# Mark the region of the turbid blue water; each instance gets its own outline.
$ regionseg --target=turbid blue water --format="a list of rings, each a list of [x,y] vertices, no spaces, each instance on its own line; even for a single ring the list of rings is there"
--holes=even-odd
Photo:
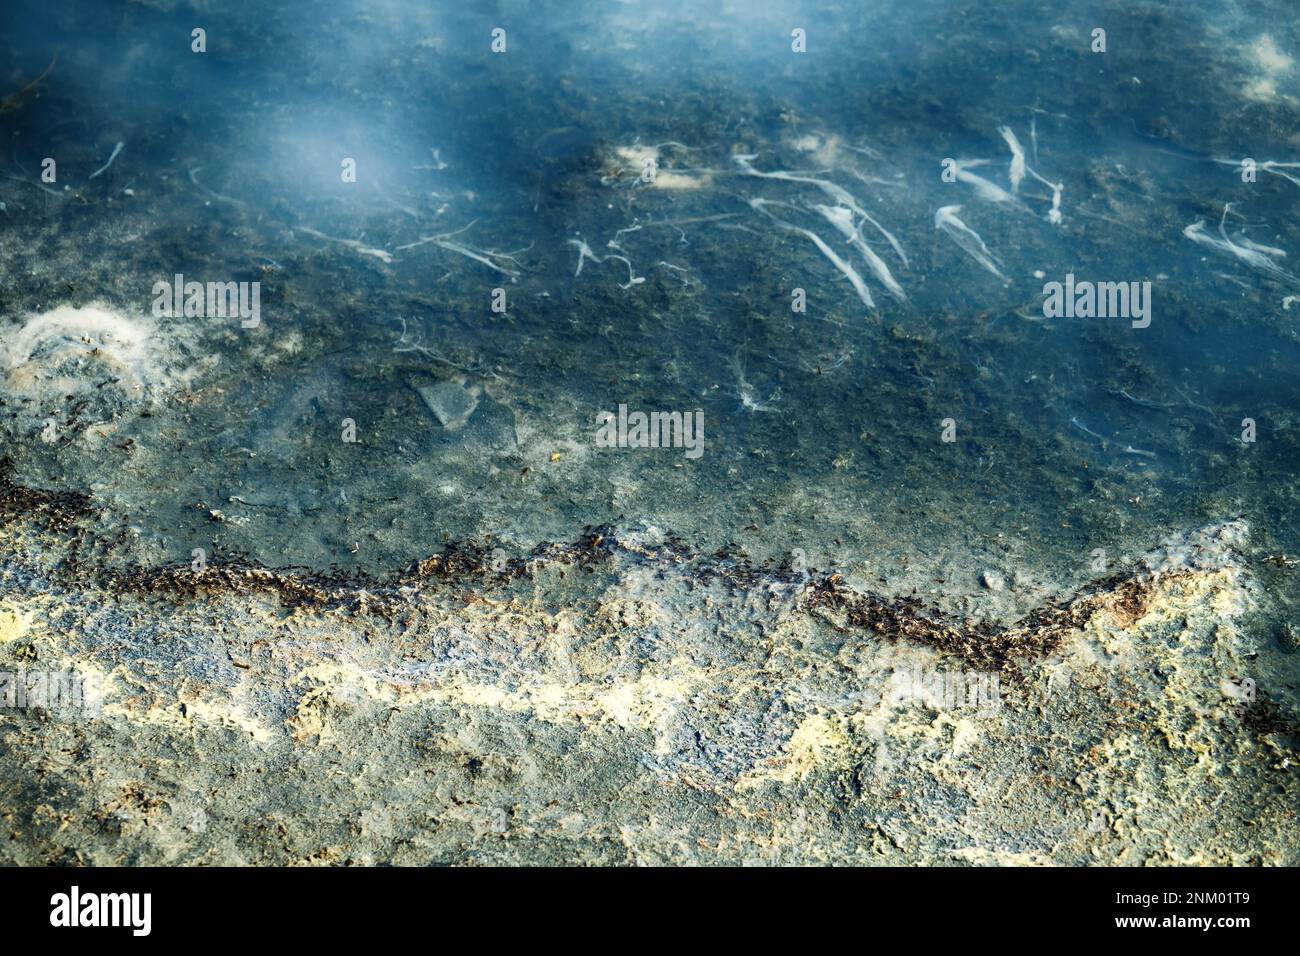
[[[132,459],[71,463],[27,431],[12,436],[29,477],[104,485],[161,560],[184,558],[208,511],[275,504],[223,529],[225,546],[283,564],[394,566],[443,537],[497,536],[526,543],[617,518],[666,526],[711,546],[735,540],[764,557],[802,549],[830,565],[885,547],[968,554],[1001,537],[1067,580],[1087,576],[1097,547],[1113,562],[1164,531],[1247,513],[1269,554],[1300,550],[1291,515],[1298,485],[1295,255],[1297,40],[1291,22],[1230,3],[1208,10],[1098,3],[1058,10],[1042,3],[702,4],[478,4],[231,5],[216,13],[187,3],[70,3],[52,12],[20,1],[5,7],[5,89],[19,93],[4,116],[4,313],[11,320],[70,301],[144,315],[159,277],[261,283],[264,322],[251,332],[205,318],[165,322],[155,335],[164,365],[203,372],[188,422],[144,420]],[[706,450],[697,461],[666,449],[592,451],[601,414],[618,408],[704,413]],[[1148,286],[1148,318],[1044,315],[1045,286],[1068,281]],[[420,399],[420,387],[448,379],[508,411],[516,433],[446,433]],[[366,458],[339,456],[343,420],[358,424]],[[40,180],[45,158],[57,160],[57,181]],[[76,431],[68,408],[44,410]],[[961,224],[935,228],[941,208]]]
[[[20,863],[695,862],[1260,864],[1295,862],[1300,344],[1300,32],[1285,2],[978,2],[398,2],[7,1],[0,20],[0,665],[85,672],[105,683],[102,714],[0,710],[3,859]],[[988,707],[892,698],[895,677],[922,674],[1001,687]]]

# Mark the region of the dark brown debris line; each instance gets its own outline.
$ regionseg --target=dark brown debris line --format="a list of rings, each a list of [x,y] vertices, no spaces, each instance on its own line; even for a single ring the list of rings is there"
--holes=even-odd
[[[355,571],[323,571],[297,567],[271,569],[243,556],[214,562],[199,572],[186,565],[116,569],[71,555],[52,572],[68,588],[100,587],[118,593],[188,599],[225,594],[270,595],[286,607],[325,610],[342,608],[386,617],[430,588],[502,587],[519,578],[533,578],[544,564],[563,564],[593,572],[620,557],[677,572],[701,587],[715,582],[735,592],[773,585],[794,601],[796,607],[845,628],[930,647],[961,658],[974,667],[1017,674],[1020,662],[1042,659],[1058,649],[1065,637],[1105,609],[1125,624],[1142,616],[1153,592],[1152,578],[1118,575],[1093,583],[1069,600],[1045,604],[1008,627],[981,620],[957,619],[911,596],[890,596],[853,589],[837,574],[800,573],[789,566],[757,565],[733,544],[710,554],[699,554],[674,535],[654,547],[619,538],[613,526],[588,527],[574,543],[541,543],[523,557],[508,557],[492,542],[450,542],[438,553],[416,561],[394,574],[378,577]],[[82,542],[85,519],[96,514],[87,495],[26,488],[13,482],[12,462],[0,458],[0,525],[24,519]]]
[[[64,492],[30,488],[17,484],[13,479],[14,468],[12,460],[8,456],[0,457],[0,521],[5,523],[18,519],[32,520],[54,532],[64,534],[76,531],[82,521],[97,514],[88,495],[77,492]]]
[[[872,632],[890,641],[902,639],[960,657],[977,669],[996,670],[1013,677],[1019,674],[1021,663],[1039,660],[1057,651],[1067,636],[1085,626],[1098,612],[1109,612],[1123,625],[1139,619],[1145,612],[1154,593],[1154,577],[1116,575],[1090,584],[1069,600],[1048,602],[1007,627],[983,620],[962,620],[945,615],[912,596],[889,597],[851,588],[837,575],[829,575],[807,586],[803,607],[814,613],[842,620],[844,626]],[[1190,572],[1181,571],[1165,574],[1165,579],[1184,576]]]

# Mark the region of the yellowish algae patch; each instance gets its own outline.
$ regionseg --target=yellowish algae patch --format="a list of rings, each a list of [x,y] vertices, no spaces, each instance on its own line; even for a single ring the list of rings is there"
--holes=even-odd
[[[813,714],[803,718],[784,747],[784,753],[776,757],[767,759],[737,782],[737,790],[748,790],[769,782],[785,784],[804,781],[811,773],[833,758],[844,754],[851,743],[845,729],[845,718],[835,715]]]
[[[0,645],[21,639],[28,632],[33,616],[17,604],[9,601],[2,601],[0,605]]]
[[[530,715],[549,723],[592,721],[598,726],[606,722],[622,730],[652,730],[686,702],[692,687],[705,676],[688,661],[674,661],[665,666],[671,677],[645,672],[635,679],[615,682],[547,679],[544,675],[532,675],[513,688],[474,680],[464,673],[401,675],[337,661],[319,661],[304,667],[290,683],[309,685],[286,724],[296,742],[331,739],[330,708],[351,706],[363,698],[401,709],[435,703]]]
[[[189,735],[201,734],[214,727],[233,729],[245,735],[258,747],[267,747],[280,735],[250,712],[245,701],[229,691],[199,682],[185,682],[177,695],[160,694],[148,683],[122,665],[108,669],[87,658],[65,659],[58,665],[76,672],[98,689],[101,705],[99,719],[117,720],[146,725]]]

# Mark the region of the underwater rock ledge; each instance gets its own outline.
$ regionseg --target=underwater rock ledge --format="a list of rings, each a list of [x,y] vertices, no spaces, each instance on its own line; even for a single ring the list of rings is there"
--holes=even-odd
[[[93,534],[95,507],[83,496],[20,488],[6,474],[0,493],[0,620],[8,621],[0,651],[15,665],[92,675],[103,696],[98,715],[28,709],[1,712],[5,863],[125,863],[847,862],[878,863],[1297,862],[1290,844],[1300,726],[1262,687],[1247,701],[1241,691],[1253,649],[1237,626],[1259,591],[1239,551],[1250,529],[1238,518],[1162,542],[1131,575],[1109,576],[1008,624],[959,619],[913,599],[862,591],[835,574],[754,565],[737,553],[698,554],[679,539],[605,527],[501,563],[484,544],[456,543],[383,579],[234,562],[207,567],[120,568],[96,562],[110,549]],[[947,699],[954,677],[996,675],[993,700]]]

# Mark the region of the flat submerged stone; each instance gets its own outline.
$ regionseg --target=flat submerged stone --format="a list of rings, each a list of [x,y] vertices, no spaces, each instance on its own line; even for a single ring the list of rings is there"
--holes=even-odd
[[[470,390],[455,382],[445,381],[433,384],[412,386],[422,399],[442,427],[450,431],[455,431],[463,427],[478,406],[478,397]]]

